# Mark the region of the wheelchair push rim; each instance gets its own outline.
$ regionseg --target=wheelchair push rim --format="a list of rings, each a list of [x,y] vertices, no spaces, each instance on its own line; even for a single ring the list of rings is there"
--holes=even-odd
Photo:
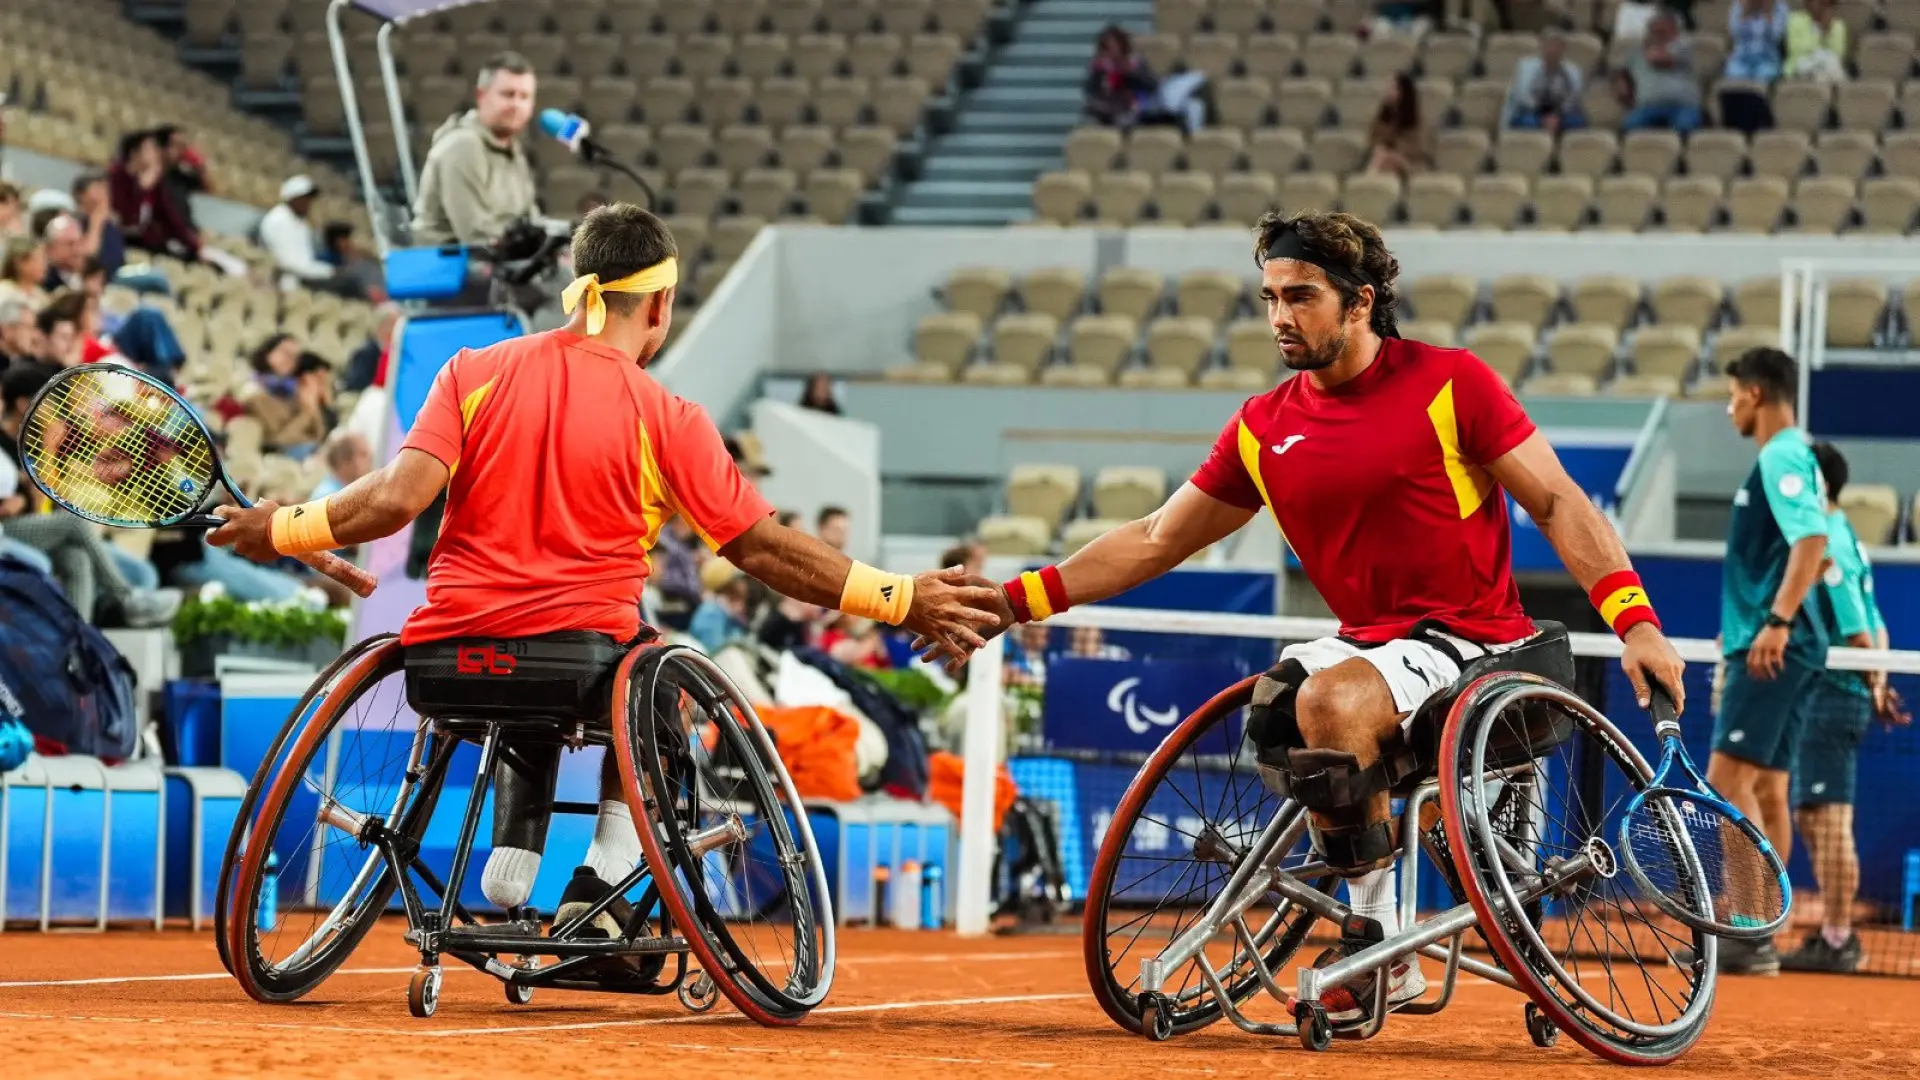
[[[1141,991],[1140,964],[1199,923],[1250,848],[1270,825],[1286,831],[1301,812],[1261,784],[1244,736],[1244,708],[1250,703],[1255,679],[1247,678],[1219,693],[1172,729],[1134,777],[1108,825],[1090,875],[1082,936],[1084,961],[1092,993],[1115,1024],[1134,1034],[1150,1034]],[[1305,941],[1318,916],[1268,895],[1245,910],[1252,950],[1235,934],[1226,940],[1233,953],[1225,966],[1214,969],[1235,1006],[1262,989],[1261,966],[1267,974],[1280,969]],[[1223,1010],[1196,958],[1178,965],[1166,980],[1161,998],[1171,1006],[1158,1037],[1194,1032],[1221,1018]],[[1130,896],[1151,881],[1168,881],[1168,891],[1141,916]],[[1186,859],[1129,852],[1150,845],[1137,842],[1136,831],[1155,846],[1170,843],[1186,847]],[[1220,729],[1223,753],[1193,753],[1202,740]],[[1193,846],[1204,835],[1215,858],[1194,857]],[[1208,793],[1206,775],[1223,773],[1218,794]],[[1170,905],[1183,905],[1167,928],[1162,917]],[[1215,936],[1203,951],[1209,961],[1221,943]],[[1154,809],[1155,793],[1163,790],[1172,795]],[[1141,863],[1154,863],[1163,868],[1141,873]],[[1169,872],[1164,868],[1185,861],[1187,869]],[[1329,880],[1312,883],[1324,890]]]
[[[706,655],[679,645],[634,650],[615,675],[614,742],[627,798],[648,864],[654,868],[662,903],[713,983],[741,1012],[765,1026],[795,1025],[830,992],[836,961],[834,923],[825,871],[802,803],[766,731],[744,696]],[[700,726],[689,731],[678,708],[668,717],[649,706],[663,690],[699,710]],[[772,848],[770,855],[756,852],[762,839]]]
[[[1596,1055],[1619,1064],[1659,1065],[1679,1059],[1704,1033],[1715,990],[1713,938],[1675,923],[1642,899],[1608,843],[1626,802],[1651,779],[1652,770],[1615,725],[1571,692],[1537,676],[1503,672],[1478,679],[1452,706],[1441,738],[1441,809],[1460,883],[1497,958],[1550,1021]],[[1552,741],[1534,735],[1542,719],[1572,724],[1572,734]],[[1599,785],[1598,801],[1580,789]],[[1681,950],[1692,950],[1691,963],[1680,964]],[[1515,752],[1532,764],[1515,768]]]

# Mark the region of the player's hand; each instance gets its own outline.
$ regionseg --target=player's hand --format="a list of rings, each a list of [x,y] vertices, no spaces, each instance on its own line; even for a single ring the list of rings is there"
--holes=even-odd
[[[1685,704],[1683,678],[1685,664],[1661,630],[1650,622],[1640,622],[1629,628],[1626,634],[1621,662],[1624,671],[1634,689],[1638,703],[1645,710],[1651,703],[1650,688],[1654,683],[1663,687],[1672,695],[1676,715],[1683,713]]]
[[[986,644],[979,631],[995,627],[1001,618],[995,604],[1005,605],[1000,590],[984,579],[970,576],[959,566],[917,575],[910,610],[900,626],[917,634],[916,649],[920,640],[930,641],[951,654],[964,655]]]
[[[1784,653],[1789,640],[1789,628],[1782,626],[1766,626],[1761,629],[1750,645],[1747,657],[1747,667],[1749,674],[1757,680],[1768,681],[1776,677],[1784,666]]]
[[[1888,728],[1910,725],[1913,718],[1905,707],[1902,697],[1887,681],[1886,672],[1873,673],[1870,682],[1874,714]]]
[[[965,643],[922,633],[912,643],[913,651],[930,662],[941,663],[950,674],[957,674],[974,651],[1015,623],[1015,616],[1000,587],[983,577],[964,578],[969,584],[992,593],[972,603],[989,617],[989,621],[977,624]],[[940,572],[946,574],[954,572],[950,570]]]
[[[230,547],[237,553],[253,561],[270,564],[282,557],[274,548],[271,541],[271,518],[280,505],[270,500],[264,500],[249,508],[226,505],[213,508],[212,515],[220,518],[226,523],[207,535],[208,542],[216,546]]]

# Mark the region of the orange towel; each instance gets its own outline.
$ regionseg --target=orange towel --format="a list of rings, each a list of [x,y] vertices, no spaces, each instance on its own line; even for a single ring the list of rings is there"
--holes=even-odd
[[[859,722],[853,717],[824,706],[791,708],[757,707],[759,718],[773,736],[781,758],[800,797],[850,802],[862,796],[856,764],[855,745],[859,735]]]
[[[964,760],[957,755],[944,751],[935,751],[929,755],[930,772],[929,797],[944,806],[958,819],[961,815],[963,783],[965,768]],[[993,810],[993,828],[996,835],[1000,830],[1006,814],[1019,793],[1007,767],[1002,763],[996,773]]]

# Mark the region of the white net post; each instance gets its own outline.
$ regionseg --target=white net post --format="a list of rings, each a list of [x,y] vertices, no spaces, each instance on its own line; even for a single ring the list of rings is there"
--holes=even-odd
[[[969,661],[963,745],[964,771],[960,833],[959,871],[956,884],[956,930],[963,936],[978,936],[987,933],[992,903],[992,871],[996,839],[993,827],[994,794],[1002,744],[1002,681],[1005,637],[995,637]]]

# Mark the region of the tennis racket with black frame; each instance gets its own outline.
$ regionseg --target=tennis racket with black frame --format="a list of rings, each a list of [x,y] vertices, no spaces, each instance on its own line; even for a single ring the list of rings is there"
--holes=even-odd
[[[1627,805],[1618,834],[1623,865],[1644,896],[1668,915],[1697,931],[1734,939],[1755,940],[1768,937],[1785,924],[1791,909],[1791,889],[1786,866],[1761,830],[1708,783],[1685,752],[1673,697],[1657,683],[1651,690],[1651,710],[1662,749],[1655,776]]]
[[[227,473],[212,434],[196,410],[168,385],[137,370],[112,364],[91,364],[67,369],[54,376],[31,401],[19,434],[22,463],[32,482],[58,505],[89,521],[125,528],[219,528],[223,520],[204,512],[218,482],[242,508],[254,505]],[[332,553],[297,555],[300,561],[367,598],[378,584],[372,575]]]

